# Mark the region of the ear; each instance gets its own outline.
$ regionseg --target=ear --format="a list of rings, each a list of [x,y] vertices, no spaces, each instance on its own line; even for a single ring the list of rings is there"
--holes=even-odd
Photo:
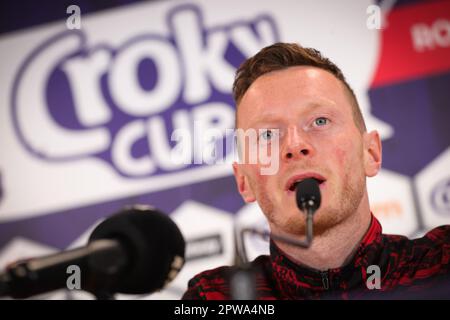
[[[379,135],[377,131],[372,131],[369,133],[364,133],[364,163],[366,176],[371,177],[375,176],[381,168],[382,158],[382,150],[381,141]]]
[[[253,192],[248,181],[248,179],[244,173],[244,169],[242,164],[239,164],[235,162],[233,164],[233,170],[238,190],[242,197],[244,201],[248,203],[253,202],[257,199],[256,198]]]

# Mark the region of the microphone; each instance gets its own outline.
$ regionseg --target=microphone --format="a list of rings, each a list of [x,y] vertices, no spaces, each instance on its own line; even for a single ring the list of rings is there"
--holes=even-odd
[[[20,260],[8,266],[4,273],[0,273],[0,296],[9,296],[13,298],[27,298],[34,295],[62,288],[67,288],[68,270],[69,265],[79,267],[81,279],[81,289],[92,293],[99,299],[112,299],[114,293],[135,294],[148,294],[162,288],[176,276],[184,264],[185,242],[179,229],[169,216],[153,208],[145,206],[134,206],[125,209],[103,221],[95,228],[90,237],[87,246],[38,258]]]
[[[319,184],[317,180],[313,178],[309,178],[304,180],[297,184],[296,189],[296,201],[298,208],[302,211],[311,211],[313,215],[320,206],[321,202],[321,196],[320,191]]]
[[[302,211],[306,213],[306,241],[303,243],[300,242],[296,244],[307,248],[311,245],[313,238],[313,216],[314,214],[320,206],[321,202],[321,196],[320,191],[319,184],[317,180],[313,178],[309,178],[300,182],[296,187],[296,201],[298,208]]]
[[[271,238],[278,241],[295,246],[306,248],[310,247],[313,237],[313,216],[314,214],[320,206],[321,202],[321,195],[318,181],[312,177],[299,182],[296,186],[296,202],[297,206],[302,212],[306,213],[306,240],[302,241],[281,235],[272,234],[268,231],[249,228],[242,229],[240,233],[240,249],[236,251],[241,251],[242,255],[237,257],[240,263],[247,263],[247,255],[244,243],[244,237],[245,233],[249,233],[256,234],[266,239]]]
[[[321,195],[318,181],[312,178],[308,178],[298,183],[296,187],[296,203],[299,209],[306,213],[306,240],[302,241],[281,235],[271,234],[270,232],[251,228],[243,228],[239,233],[239,237],[235,226],[235,262],[236,270],[231,273],[228,280],[231,288],[231,296],[233,300],[252,300],[256,299],[255,275],[255,271],[247,259],[247,254],[244,241],[244,237],[246,233],[256,234],[266,239],[272,238],[272,239],[302,248],[307,248],[311,245],[313,237],[313,215],[321,205]]]

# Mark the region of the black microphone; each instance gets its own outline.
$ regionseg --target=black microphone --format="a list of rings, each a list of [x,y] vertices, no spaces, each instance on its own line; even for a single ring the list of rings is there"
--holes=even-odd
[[[81,289],[92,293],[99,299],[111,299],[115,293],[134,294],[148,294],[162,288],[176,276],[184,264],[185,241],[177,226],[168,215],[150,207],[135,206],[130,208],[125,208],[120,212],[106,219],[95,228],[91,235],[87,246],[38,258],[20,260],[8,266],[4,273],[0,273],[0,296],[8,296],[14,298],[25,298],[38,294],[67,287],[68,271],[69,266],[75,266],[79,267],[81,279]]]
[[[306,240],[302,241],[281,235],[272,234],[268,231],[259,230],[251,228],[243,228],[239,234],[240,238],[240,246],[235,250],[241,252],[237,257],[240,263],[247,263],[247,255],[244,243],[244,237],[245,233],[249,233],[256,234],[264,238],[269,239],[269,238],[295,246],[307,248],[311,245],[313,237],[313,216],[314,214],[320,206],[321,202],[321,195],[318,181],[313,178],[308,178],[296,184],[296,203],[298,208],[306,214]]]
[[[307,211],[310,210],[314,214],[316,210],[320,207],[321,201],[321,195],[319,186],[319,182],[313,178],[308,178],[298,183],[296,187],[296,200],[298,208],[303,211]]]
[[[318,181],[312,178],[308,178],[300,182],[296,185],[296,202],[299,209],[306,213],[306,241],[301,241],[288,237],[274,234],[269,232],[250,228],[244,228],[238,233],[235,227],[235,263],[236,268],[231,273],[228,280],[231,288],[231,296],[233,300],[253,300],[257,298],[256,288],[255,284],[256,280],[255,271],[250,263],[248,262],[244,239],[246,233],[256,234],[267,239],[271,238],[278,241],[302,248],[307,248],[311,245],[313,237],[313,215],[321,205],[321,195]]]
[[[311,245],[313,238],[313,216],[314,214],[320,206],[321,202],[321,196],[320,191],[319,184],[317,180],[313,178],[309,178],[304,180],[297,184],[296,189],[296,201],[298,208],[302,211],[306,213],[306,242],[300,242],[296,244],[307,248]]]

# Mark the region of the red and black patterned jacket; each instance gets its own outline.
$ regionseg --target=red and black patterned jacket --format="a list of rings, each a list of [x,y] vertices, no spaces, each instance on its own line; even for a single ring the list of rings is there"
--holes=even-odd
[[[408,298],[439,297],[450,298],[450,284],[447,280],[450,274],[450,226],[444,226],[438,227],[429,232],[422,238],[411,240],[403,236],[382,234],[382,227],[376,218],[372,216],[372,221],[368,231],[361,242],[352,260],[343,267],[322,272],[298,265],[290,260],[271,241],[270,256],[265,255],[257,257],[251,264],[256,276],[255,283],[257,299],[335,299]],[[188,282],[188,288],[182,299],[231,299],[229,280],[230,275],[234,273],[236,268],[224,266],[198,274]],[[381,276],[381,289],[369,289],[366,282],[373,272],[367,272],[370,265],[380,266]],[[438,291],[438,296],[432,293]]]

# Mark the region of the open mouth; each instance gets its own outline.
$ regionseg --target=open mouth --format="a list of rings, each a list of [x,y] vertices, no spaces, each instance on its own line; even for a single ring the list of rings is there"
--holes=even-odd
[[[321,177],[313,176],[302,176],[304,177],[291,178],[288,184],[288,188],[287,189],[292,192],[294,192],[295,191],[298,184],[302,181],[309,178],[312,178],[318,182],[319,186],[323,184],[325,181],[325,179]]]

